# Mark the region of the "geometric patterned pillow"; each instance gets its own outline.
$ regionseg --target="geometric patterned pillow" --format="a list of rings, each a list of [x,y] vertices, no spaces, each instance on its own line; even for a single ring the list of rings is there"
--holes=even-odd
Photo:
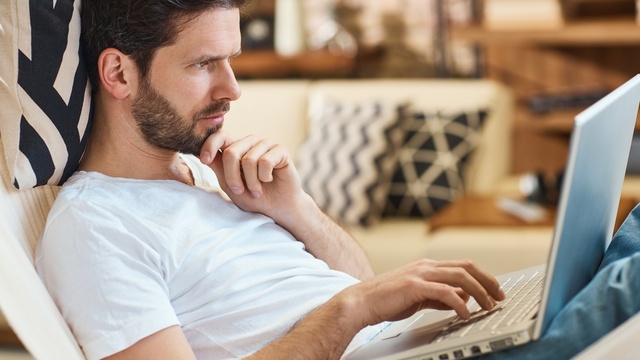
[[[463,190],[465,168],[472,153],[479,143],[482,125],[487,115],[485,110],[468,111],[452,114],[416,112],[407,109],[404,113],[405,118],[405,138],[397,157],[398,163],[389,187],[388,200],[384,210],[383,216],[426,217],[436,212],[462,194]]]
[[[21,189],[47,184],[62,184],[77,167],[84,150],[88,131],[91,106],[90,88],[80,48],[80,0],[35,1],[15,0],[1,0],[0,5],[0,53],[2,57],[0,64],[0,97],[2,105],[0,116],[0,135],[4,149],[6,163],[15,187]]]
[[[370,226],[379,220],[385,203],[390,179],[394,168],[396,151],[402,140],[402,130],[398,123],[400,119],[398,106],[378,101],[365,101],[354,103],[332,100],[318,93],[310,102],[308,135],[298,151],[297,166],[304,189],[325,213],[341,224]]]

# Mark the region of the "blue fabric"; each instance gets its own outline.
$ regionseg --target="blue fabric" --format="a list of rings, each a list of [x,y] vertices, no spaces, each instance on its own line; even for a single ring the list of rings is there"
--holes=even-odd
[[[640,310],[640,273],[640,206],[636,206],[615,235],[594,278],[556,317],[545,334],[537,341],[507,351],[486,355],[483,359],[569,359],[621,324]]]

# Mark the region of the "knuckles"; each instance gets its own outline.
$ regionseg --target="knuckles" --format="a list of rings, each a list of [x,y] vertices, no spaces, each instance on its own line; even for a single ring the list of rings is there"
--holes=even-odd
[[[460,260],[460,266],[465,269],[469,269],[477,267],[474,261],[470,259],[462,259],[464,260]]]
[[[226,148],[222,154],[222,158],[224,162],[228,162],[235,161],[239,162],[242,156],[242,154],[236,149],[232,146]]]
[[[449,282],[457,284],[461,284],[468,280],[471,277],[476,266],[472,260],[466,259],[457,261],[453,264],[449,262],[444,262],[428,259],[421,259],[410,265],[408,271],[411,275],[421,279],[423,281],[432,281],[445,278],[449,279]]]
[[[417,268],[422,269],[427,269],[434,268],[437,263],[438,262],[430,259],[426,259],[425,257],[425,259],[421,259],[417,261],[414,263]]]

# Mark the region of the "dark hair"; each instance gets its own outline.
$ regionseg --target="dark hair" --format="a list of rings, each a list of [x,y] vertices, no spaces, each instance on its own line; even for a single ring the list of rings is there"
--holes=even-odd
[[[184,25],[204,11],[212,9],[243,9],[251,0],[83,0],[81,16],[82,20],[82,43],[90,79],[96,91],[99,84],[97,64],[100,54],[107,48],[113,47],[132,57],[139,69],[141,76],[146,76],[151,62],[157,50],[161,47],[172,44]]]

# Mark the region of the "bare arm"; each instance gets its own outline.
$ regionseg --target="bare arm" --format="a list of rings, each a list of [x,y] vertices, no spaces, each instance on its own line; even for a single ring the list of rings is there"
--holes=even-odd
[[[316,257],[325,261],[333,269],[345,272],[361,280],[368,279],[374,275],[373,271],[367,256],[357,241],[341,227],[319,209],[313,200],[309,197],[307,205],[310,210],[298,212],[301,216],[299,220],[293,220],[291,224],[283,224],[297,239],[305,243],[307,250]]]
[[[367,326],[383,322],[403,319],[422,309],[430,308],[445,310],[455,310],[461,317],[466,319],[470,316],[466,304],[470,296],[474,297],[480,306],[487,310],[492,309],[498,300],[503,300],[505,296],[499,288],[497,281],[468,261],[452,261],[442,262],[423,260],[370,279],[346,289],[312,312],[286,335],[249,358],[254,360],[280,358],[295,359],[339,359],[357,332]]]
[[[327,302],[314,310],[283,336],[248,358],[254,360],[269,359],[339,359],[357,332],[367,326],[382,322],[403,319],[422,309],[430,308],[446,310],[453,309],[463,318],[470,318],[466,303],[470,297],[474,297],[480,306],[487,310],[492,309],[496,302],[505,298],[496,280],[469,261],[441,261],[422,260],[385,274],[374,277],[352,286],[337,294]],[[178,326],[174,326],[154,334],[140,341],[129,348],[108,358],[112,360],[141,359],[195,359],[184,335]]]
[[[291,359],[310,360],[315,359],[322,360],[339,359],[353,338],[360,329],[349,316],[350,309],[357,305],[336,300],[322,305],[297,324],[289,333],[246,359],[250,360]]]
[[[357,242],[343,229],[321,211],[310,196],[302,190],[299,177],[288,151],[280,145],[252,136],[236,141],[232,140],[225,132],[219,131],[208,139],[203,148],[207,155],[201,155],[201,161],[211,167],[215,172],[223,189],[234,203],[246,211],[264,213],[287,230],[306,246],[307,251],[326,262],[332,269],[340,270],[360,279],[365,279],[373,276],[373,271],[364,252]],[[224,149],[223,154],[219,153],[218,149]]]
[[[166,360],[176,359],[187,360],[196,359],[195,355],[190,347],[184,334],[179,326],[171,326],[140,340],[130,347],[104,359],[109,360],[136,360],[143,359]]]

